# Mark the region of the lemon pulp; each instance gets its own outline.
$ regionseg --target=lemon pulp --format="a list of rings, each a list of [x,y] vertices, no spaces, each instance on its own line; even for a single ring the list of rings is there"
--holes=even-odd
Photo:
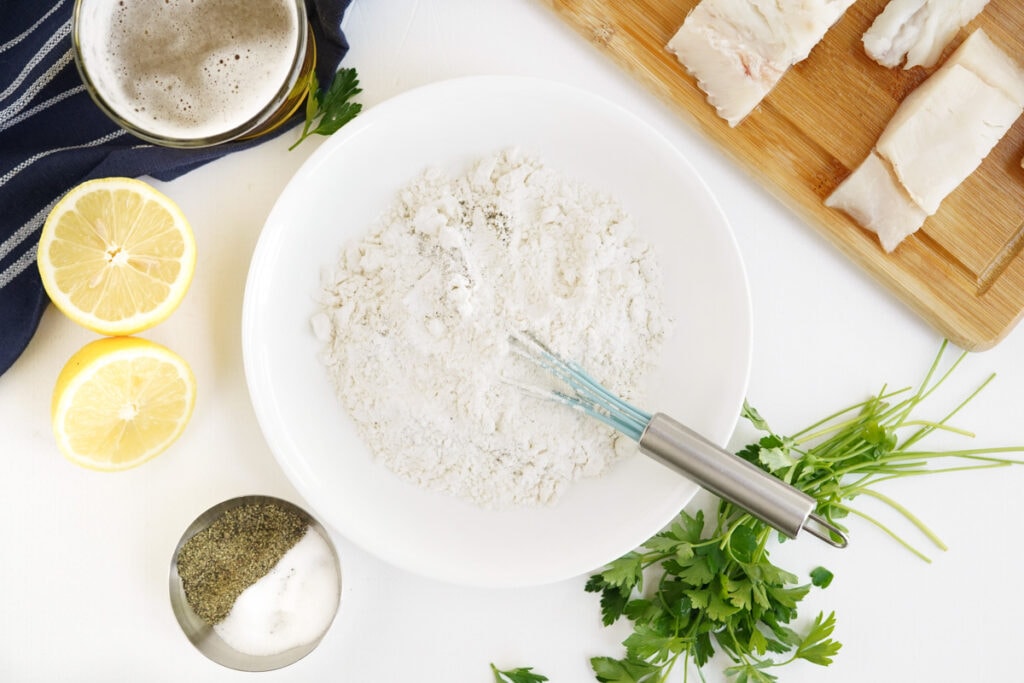
[[[85,182],[71,190],[51,210],[41,232],[38,255],[38,264],[43,285],[55,306],[81,325],[104,335],[130,335],[149,328],[166,319],[180,304],[192,280],[196,258],[195,240],[189,223],[173,201],[145,182],[129,178],[103,178]]]
[[[60,451],[72,462],[93,469],[112,471],[130,468],[149,460],[165,450],[180,436],[191,416],[195,401],[195,378],[187,363],[172,351],[154,342],[135,337],[109,337],[88,344],[71,357],[60,374],[54,390],[51,410],[54,431]]]

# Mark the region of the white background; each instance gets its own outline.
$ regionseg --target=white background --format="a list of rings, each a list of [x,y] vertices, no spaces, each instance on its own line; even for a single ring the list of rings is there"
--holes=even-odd
[[[185,435],[172,450],[142,467],[112,476],[70,466],[57,452],[50,433],[49,404],[53,382],[66,359],[94,336],[50,309],[26,354],[0,380],[3,473],[0,477],[0,588],[0,681],[231,681],[259,675],[261,681],[491,681],[488,665],[531,666],[557,683],[593,681],[587,659],[599,655],[619,656],[628,628],[601,626],[597,598],[583,591],[585,577],[525,590],[468,589],[427,580],[386,565],[337,537],[345,577],[341,611],[332,629],[316,652],[291,667],[269,674],[244,674],[221,668],[198,653],[179,631],[166,598],[169,556],[181,532],[202,510],[226,498],[254,492],[281,496],[301,503],[261,438],[245,389],[239,336],[245,274],[259,231],[279,191],[320,140],[288,153],[290,134],[159,186],[180,204],[196,230],[200,256],[192,289],[176,315],[145,335],[170,346],[190,361],[201,385],[199,404]],[[781,431],[792,431],[887,384],[902,386],[917,382],[938,349],[941,337],[772,198],[542,5],[524,0],[355,0],[344,25],[353,47],[344,65],[358,67],[366,107],[418,85],[467,74],[514,74],[537,76],[580,86],[622,105],[660,129],[697,167],[728,214],[746,264],[753,301],[754,333],[749,399]],[[803,605],[804,617],[835,609],[843,649],[830,669],[798,664],[781,671],[783,682],[929,681],[934,682],[1019,680],[1019,614],[1024,605],[1019,583],[1022,468],[943,475],[884,487],[926,521],[950,545],[927,565],[864,524],[854,523],[851,548],[836,552],[810,540],[784,545],[773,554],[777,563],[801,575],[823,563],[837,574],[832,588],[813,592]],[[970,356],[944,394],[952,400],[995,371],[997,379],[956,421],[979,435],[970,445],[1024,445],[1024,333],[1016,331],[993,350]],[[742,425],[730,445],[739,447],[751,433]],[[720,667],[708,667],[707,681],[724,680]],[[324,197],[324,211],[345,212]]]

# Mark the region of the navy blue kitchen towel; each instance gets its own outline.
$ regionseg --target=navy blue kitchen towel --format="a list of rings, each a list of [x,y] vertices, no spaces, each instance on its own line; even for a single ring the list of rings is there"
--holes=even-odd
[[[73,63],[70,28],[74,0],[0,0],[0,374],[8,370],[33,337],[48,301],[35,265],[39,231],[50,209],[65,192],[86,179],[111,176],[149,176],[167,181],[228,153],[258,144],[260,140],[232,143],[199,150],[170,149],[148,144],[120,129],[101,112],[88,95]],[[317,46],[319,83],[329,83],[349,47],[340,24],[351,0],[306,0]],[[276,133],[282,132],[301,121],[301,113]]]

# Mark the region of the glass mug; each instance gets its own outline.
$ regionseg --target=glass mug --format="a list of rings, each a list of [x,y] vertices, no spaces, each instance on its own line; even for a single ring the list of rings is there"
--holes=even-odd
[[[315,45],[309,25],[304,0],[76,0],[72,24],[72,37],[76,66],[93,101],[117,124],[143,140],[170,147],[206,147],[233,140],[252,138],[275,129],[299,109],[308,93],[310,75],[315,66]]]

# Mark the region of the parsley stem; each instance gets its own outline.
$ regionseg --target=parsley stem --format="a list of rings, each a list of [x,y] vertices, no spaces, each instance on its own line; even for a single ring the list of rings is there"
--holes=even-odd
[[[670,658],[668,662],[663,669],[663,673],[660,678],[661,683],[665,683],[674,665],[678,658],[678,653]]]
[[[1017,464],[1024,464],[1024,460],[989,457],[999,453],[1017,453],[1024,452],[1024,446],[1009,446],[1005,447],[997,447],[936,452],[920,451],[903,451],[890,457],[899,457],[929,459],[944,457],[954,457],[986,461],[1008,465]]]
[[[306,139],[310,136],[309,129],[312,121],[307,120],[304,124],[301,132],[297,140],[290,146],[289,145],[288,151],[292,151],[302,143]]]
[[[884,388],[880,395],[852,405],[842,409],[810,425],[802,430],[792,434],[792,439],[800,444],[838,431],[839,427],[834,426],[826,430],[821,430],[816,434],[808,434],[813,430],[817,430],[824,425],[854,411],[860,412],[868,405],[878,401],[883,401],[904,392],[909,391],[911,387],[904,388],[886,393]],[[846,423],[856,422],[856,418]]]
[[[972,400],[994,379],[995,375],[993,373],[970,394],[964,399],[951,411],[943,418],[936,423],[936,425],[943,425],[954,416]],[[926,427],[916,433],[904,442],[903,447],[905,448],[915,443],[934,431],[936,427]]]
[[[910,477],[965,471],[1004,467],[1019,463],[1004,461],[988,461],[981,464],[967,465],[944,468],[932,468],[893,473],[886,475],[863,479],[864,484],[848,489],[852,496],[860,492],[862,486],[874,485],[885,481]]]
[[[840,503],[833,503],[834,507],[842,509],[871,523],[906,549],[927,563],[931,563],[931,559],[913,546],[880,521],[873,517],[855,508],[850,507]]]
[[[831,424],[826,428],[802,436],[798,434],[793,437],[798,444],[806,443],[817,440],[830,435],[837,435],[850,427],[857,425],[863,421],[863,416],[859,415],[839,423]],[[846,412],[849,412],[849,408],[836,415],[838,416]]]
[[[899,512],[930,540],[934,545],[943,551],[948,550],[948,546],[919,518],[903,505],[897,501],[886,495],[869,488],[863,488],[854,492],[857,494],[863,494],[881,501]]]
[[[925,427],[933,431],[938,430],[970,438],[974,438],[976,434],[968,430],[939,422],[935,422],[926,420],[909,420],[899,425],[901,428],[914,426]]]

